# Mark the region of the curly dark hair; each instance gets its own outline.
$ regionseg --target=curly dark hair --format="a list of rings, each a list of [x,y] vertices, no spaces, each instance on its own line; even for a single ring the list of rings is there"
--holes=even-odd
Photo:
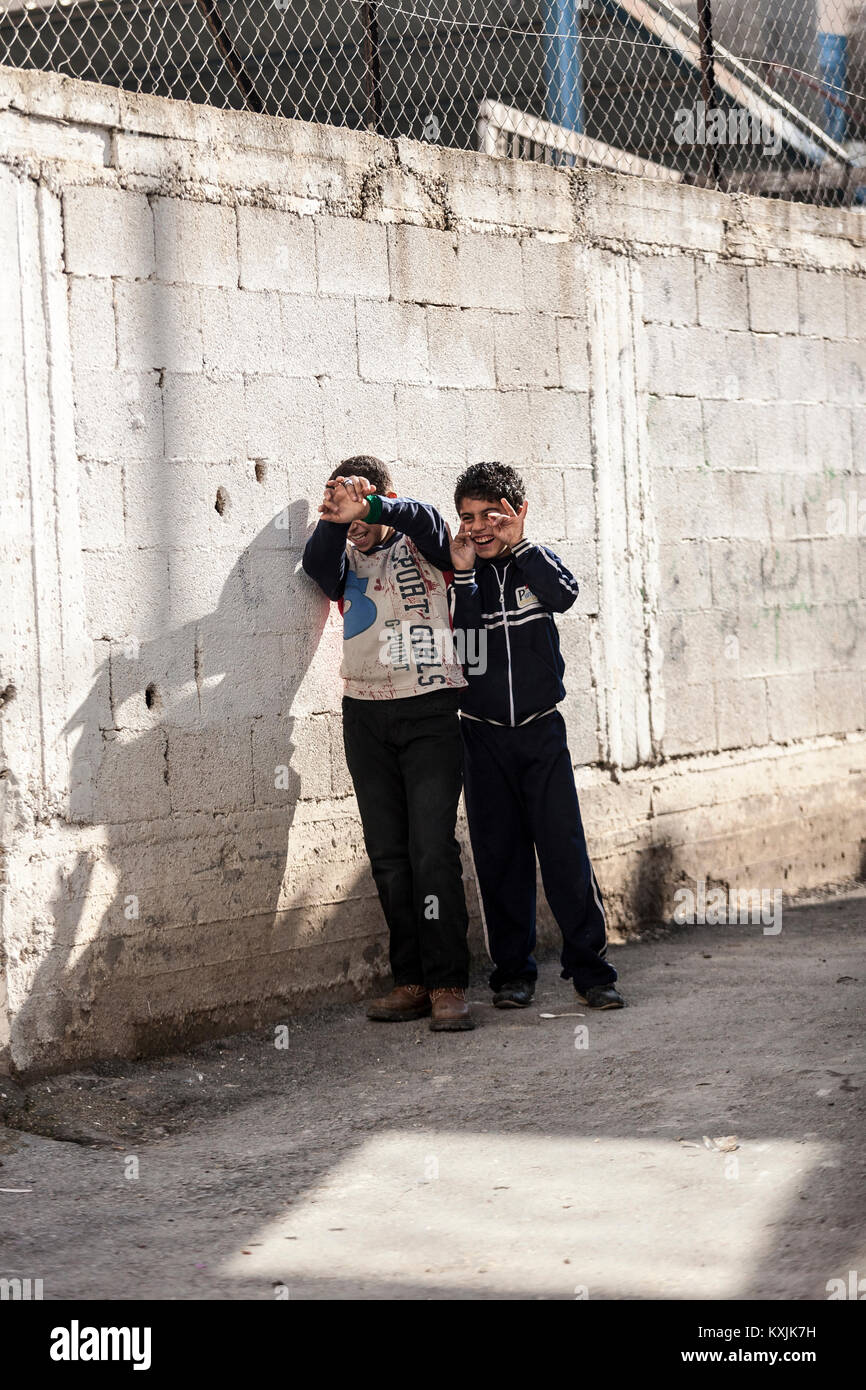
[[[457,480],[454,497],[456,510],[460,513],[461,501],[467,498],[498,502],[505,497],[513,508],[519,509],[525,498],[525,483],[513,467],[494,461],[474,464],[465,470]]]
[[[393,486],[391,476],[387,466],[383,461],[373,456],[359,455],[343,460],[333,472],[330,478],[347,477],[358,475],[367,478],[374,485],[375,493],[384,495],[393,490]]]

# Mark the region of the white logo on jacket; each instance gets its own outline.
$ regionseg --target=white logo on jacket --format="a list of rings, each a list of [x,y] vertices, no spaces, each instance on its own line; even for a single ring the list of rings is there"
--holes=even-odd
[[[518,586],[516,590],[516,602],[518,609],[526,608],[538,602],[536,597],[527,586]]]

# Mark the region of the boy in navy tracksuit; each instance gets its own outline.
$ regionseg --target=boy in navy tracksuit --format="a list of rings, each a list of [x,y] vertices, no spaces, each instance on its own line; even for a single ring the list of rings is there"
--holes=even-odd
[[[562,977],[572,979],[581,1001],[595,1008],[622,1008],[624,1001],[614,986],[618,974],[606,958],[606,922],[600,891],[588,856],[563,718],[555,706],[564,696],[564,668],[554,614],[569,609],[578,595],[578,583],[553,552],[523,536],[527,507],[522,480],[514,470],[495,462],[471,466],[458,480],[454,498],[461,525],[451,544],[454,579],[453,621],[456,633],[477,629],[486,636],[486,664],[466,668],[468,683],[461,700],[465,803],[488,943],[495,967],[489,979],[497,1007],[526,1007],[532,1000],[537,970],[535,960],[536,850],[546,897],[563,936]]]

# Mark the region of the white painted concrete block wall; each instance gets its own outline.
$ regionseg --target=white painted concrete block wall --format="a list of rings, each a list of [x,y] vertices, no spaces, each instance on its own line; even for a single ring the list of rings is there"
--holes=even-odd
[[[325,476],[348,452],[377,452],[392,464],[399,490],[433,500],[452,518],[453,480],[465,463],[495,456],[519,466],[530,485],[530,534],[554,546],[581,580],[581,599],[560,624],[569,673],[565,708],[592,846],[615,926],[666,912],[678,876],[797,886],[854,871],[862,827],[866,571],[863,536],[828,526],[830,502],[864,496],[864,241],[860,217],[496,161],[361,135],[188,107],[33,74],[2,74],[0,132],[7,159],[0,212],[9,276],[4,404],[10,604],[0,686],[16,690],[3,709],[6,881],[3,899],[5,1057],[17,1067],[45,1066],[280,1018],[305,997],[357,994],[383,972],[385,943],[341,746],[338,623],[298,565]]]

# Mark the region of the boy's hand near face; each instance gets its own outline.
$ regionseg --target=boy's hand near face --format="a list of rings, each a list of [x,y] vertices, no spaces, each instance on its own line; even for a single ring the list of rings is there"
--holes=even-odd
[[[452,564],[455,571],[470,571],[474,569],[476,558],[476,551],[470,535],[467,523],[462,522],[456,536],[452,535],[450,527],[447,528],[449,539]]]
[[[318,510],[324,520],[344,524],[363,519],[369,512],[370,508],[365,495],[376,491],[374,485],[367,479],[361,476],[354,475],[350,477],[333,479],[326,484],[323,501]]]
[[[511,549],[523,539],[524,523],[528,508],[528,501],[524,500],[519,510],[515,510],[506,498],[500,498],[502,512],[491,512],[488,516],[488,521],[498,539]]]

